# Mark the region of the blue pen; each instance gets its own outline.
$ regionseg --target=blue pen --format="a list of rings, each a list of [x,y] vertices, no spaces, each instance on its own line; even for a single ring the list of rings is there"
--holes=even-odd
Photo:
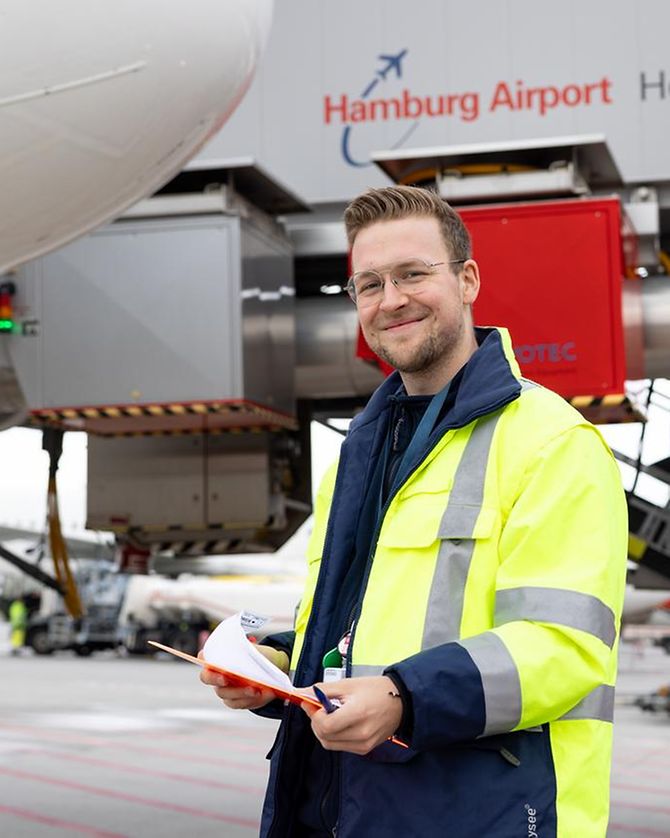
[[[337,700],[331,701],[321,689],[317,686],[313,686],[312,688],[316,697],[321,704],[326,713],[330,714],[339,708],[340,704]]]

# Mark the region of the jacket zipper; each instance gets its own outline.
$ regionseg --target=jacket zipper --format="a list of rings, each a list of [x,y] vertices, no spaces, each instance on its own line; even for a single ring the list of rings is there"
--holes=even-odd
[[[376,553],[378,540],[385,517],[391,503],[402,487],[407,484],[435,446],[436,442],[429,445],[412,467],[404,481],[387,499],[382,509],[378,519],[371,543],[371,550],[367,558],[364,576],[358,598],[350,615],[351,634],[349,643],[345,675],[350,678],[352,667],[353,648],[355,639],[355,633],[362,608],[363,601],[369,579],[374,557]],[[451,429],[447,428],[439,438]]]
[[[441,439],[450,431],[459,429],[475,421],[483,416],[494,412],[509,403],[510,399],[501,399],[484,412],[475,412],[464,425],[447,425],[442,428],[438,427],[429,438],[426,448],[408,471],[408,475],[394,493],[389,495],[379,517],[372,542],[372,549],[367,561],[364,580],[354,613],[345,676],[351,676],[351,662],[353,655],[353,648],[355,637],[355,631],[362,608],[362,604],[372,565],[372,559],[376,552],[377,542],[383,522],[391,502],[403,487],[410,481]]]

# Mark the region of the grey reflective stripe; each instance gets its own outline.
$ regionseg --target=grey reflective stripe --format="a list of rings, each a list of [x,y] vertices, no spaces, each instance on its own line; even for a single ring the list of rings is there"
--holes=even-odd
[[[383,672],[387,665],[371,665],[353,664],[351,670],[351,677],[361,677],[378,676],[383,674]]]
[[[597,720],[605,722],[613,722],[614,710],[615,687],[607,685],[602,685],[595,688],[572,709],[558,720],[558,721],[579,719],[592,720]]]
[[[463,609],[464,591],[475,544],[472,537],[477,519],[481,510],[486,472],[491,444],[500,413],[496,412],[478,420],[467,442],[456,471],[447,506],[440,524],[438,534],[442,539],[439,550],[428,600],[422,643],[424,649],[457,639],[460,635],[460,627]]]
[[[520,379],[521,387],[521,392],[523,392],[539,387],[540,385],[530,380],[523,378]]]
[[[520,679],[516,665],[505,645],[499,637],[491,632],[484,633],[459,641],[459,645],[465,648],[480,672],[484,694],[486,722],[482,737],[510,731],[517,727],[521,719],[522,707],[522,700]]]
[[[289,677],[292,684],[294,683],[294,682],[296,671],[295,669],[291,669],[289,672]]]
[[[616,637],[615,615],[611,608],[596,597],[572,590],[543,587],[521,587],[496,591],[495,618],[495,626],[516,620],[528,620],[555,624],[581,630],[598,638],[610,648],[613,647]]]

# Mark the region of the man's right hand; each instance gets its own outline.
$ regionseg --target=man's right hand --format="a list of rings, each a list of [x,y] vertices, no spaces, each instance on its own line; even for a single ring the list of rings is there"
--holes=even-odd
[[[236,685],[227,680],[225,676],[211,669],[205,668],[201,671],[200,679],[203,683],[214,688],[216,694],[230,709],[244,709],[251,710],[258,709],[266,705],[276,697],[274,692],[270,690],[248,686]],[[271,647],[260,644],[255,648],[284,672],[288,674],[289,662],[287,654]],[[202,659],[202,652],[197,656]]]

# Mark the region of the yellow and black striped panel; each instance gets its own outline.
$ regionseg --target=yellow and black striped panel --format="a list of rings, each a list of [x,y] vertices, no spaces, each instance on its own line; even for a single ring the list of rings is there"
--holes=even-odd
[[[97,436],[178,436],[207,433],[213,434],[277,432],[283,430],[295,430],[297,426],[296,420],[288,415],[249,401],[202,401],[202,402],[130,405],[47,408],[31,411],[31,424],[39,426],[54,426],[69,430],[82,430]]]
[[[595,424],[607,424],[641,422],[646,422],[646,416],[643,411],[626,393],[621,394],[609,394],[602,396],[583,395],[570,397],[566,400],[588,420]]]
[[[129,438],[155,436],[167,437],[186,436],[191,436],[195,434],[200,434],[210,436],[228,435],[255,434],[270,432],[278,432],[285,429],[281,426],[275,425],[261,425],[257,426],[234,427],[228,428],[212,428],[164,430],[119,431],[117,432],[112,431],[96,433],[96,436],[114,438]]]

